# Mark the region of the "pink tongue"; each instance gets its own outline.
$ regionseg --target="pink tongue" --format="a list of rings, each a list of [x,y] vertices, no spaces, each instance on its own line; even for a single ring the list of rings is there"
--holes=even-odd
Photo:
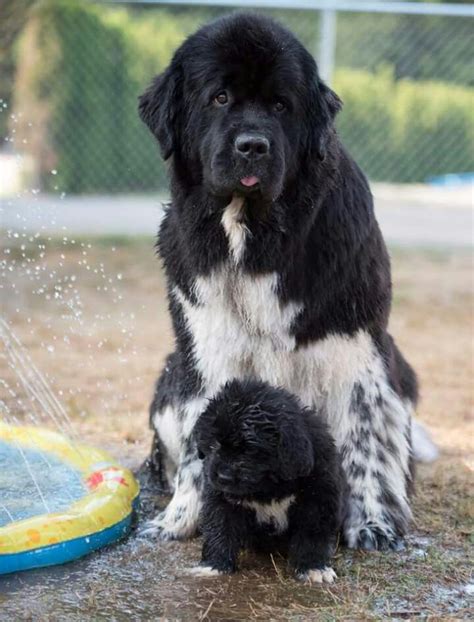
[[[240,181],[243,186],[250,187],[256,185],[259,181],[259,179],[255,176],[250,176],[248,177],[242,178]]]

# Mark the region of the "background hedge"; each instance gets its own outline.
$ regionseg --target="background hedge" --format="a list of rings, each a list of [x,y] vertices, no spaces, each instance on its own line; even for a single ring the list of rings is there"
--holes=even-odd
[[[395,80],[390,70],[382,70],[374,74],[370,72],[340,69],[335,76],[334,87],[345,104],[337,123],[340,134],[348,148],[371,179],[398,182],[423,182],[429,177],[451,172],[474,171],[474,89],[451,84],[425,81]]]

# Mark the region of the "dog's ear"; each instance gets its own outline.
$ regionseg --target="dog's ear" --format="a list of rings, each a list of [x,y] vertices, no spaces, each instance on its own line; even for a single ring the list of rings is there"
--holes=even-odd
[[[327,147],[337,113],[342,109],[342,101],[335,92],[331,89],[316,75],[311,85],[310,92],[310,119],[309,146],[310,155],[315,155],[319,160],[324,161],[327,153]]]
[[[313,446],[310,437],[308,437],[302,427],[292,420],[284,429],[281,434],[278,449],[278,456],[282,477],[286,480],[292,480],[309,474],[312,470],[314,465]]]
[[[325,160],[326,154],[327,144],[330,132],[333,126],[336,115],[342,108],[342,102],[338,95],[321,80],[320,80],[318,85],[320,94],[322,127],[320,133],[318,147],[318,156],[321,160]]]
[[[139,98],[139,104],[138,108],[140,117],[147,125],[158,141],[161,149],[162,157],[166,160],[171,156],[176,147],[177,141],[177,131],[178,117],[182,99],[182,84],[181,71],[177,63],[173,61],[166,71],[156,77],[148,88]]]

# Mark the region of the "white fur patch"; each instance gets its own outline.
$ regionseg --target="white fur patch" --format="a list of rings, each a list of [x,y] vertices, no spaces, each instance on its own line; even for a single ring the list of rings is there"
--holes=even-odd
[[[206,397],[211,397],[227,380],[255,374],[279,385],[283,374],[278,372],[283,366],[287,367],[290,362],[286,354],[295,348],[295,340],[289,333],[289,328],[302,307],[296,304],[280,305],[276,292],[278,277],[274,274],[251,277],[244,276],[227,266],[205,278],[198,278],[193,289],[199,304],[192,304],[178,288],[174,288],[173,294],[182,306],[189,329],[193,337],[195,359],[206,386]]]
[[[198,577],[213,577],[223,575],[224,573],[210,566],[198,566],[196,567],[188,568],[185,573]]]
[[[295,500],[295,495],[292,495],[279,500],[274,500],[269,503],[262,503],[254,501],[244,501],[241,505],[255,511],[256,519],[259,524],[268,524],[272,525],[277,533],[282,533],[288,528],[288,509]]]
[[[248,229],[243,222],[242,218],[244,207],[244,199],[234,195],[231,201],[224,211],[221,222],[228,239],[230,250],[235,262],[239,263],[245,249],[245,241],[246,237],[249,233]]]
[[[153,424],[158,433],[161,441],[165,446],[170,459],[177,465],[179,464],[180,455],[182,446],[181,439],[181,432],[179,424],[179,420],[177,414],[172,406],[167,406],[161,411],[156,413],[153,417]]]
[[[333,583],[337,579],[337,575],[334,570],[330,567],[326,567],[322,569],[312,569],[298,576],[300,580],[314,584]]]
[[[205,409],[208,403],[208,399],[202,398],[196,398],[186,403],[182,408],[182,435],[185,439],[189,438],[199,417]]]
[[[194,352],[198,368],[206,384],[206,397],[212,396],[227,380],[253,375],[274,385],[284,387],[298,395],[304,404],[313,406],[332,401],[328,406],[337,419],[347,409],[353,385],[361,371],[369,367],[374,357],[373,345],[369,335],[362,330],[354,336],[332,335],[318,342],[295,350],[295,338],[290,333],[291,325],[302,308],[302,304],[292,303],[282,306],[277,297],[278,277],[275,273],[254,277],[247,277],[225,266],[208,277],[196,279],[194,290],[199,304],[193,305],[177,287],[172,293],[181,304],[190,331],[193,337]],[[334,428],[339,428],[338,421],[334,420]]]
[[[439,452],[438,448],[433,441],[428,431],[420,422],[413,418],[412,423],[412,434],[413,452],[415,460],[428,463],[435,461],[439,456]]]
[[[153,424],[158,433],[160,439],[166,450],[164,461],[165,472],[170,489],[174,492],[177,484],[175,480],[177,471],[182,459],[183,445],[183,440],[189,438],[196,422],[208,403],[206,399],[200,398],[196,398],[181,406],[179,415],[176,408],[169,405],[165,407],[162,411],[156,412],[153,417]],[[200,461],[193,461],[190,466],[191,471],[190,475],[198,475],[202,468]]]

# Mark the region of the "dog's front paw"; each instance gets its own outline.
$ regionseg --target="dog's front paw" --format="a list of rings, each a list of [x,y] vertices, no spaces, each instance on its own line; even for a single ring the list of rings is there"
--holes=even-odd
[[[390,551],[400,551],[404,549],[404,544],[402,539],[389,528],[385,529],[383,527],[375,525],[369,525],[362,528],[358,533],[355,542],[351,548],[358,548],[367,551]]]
[[[158,538],[161,540],[180,540],[193,537],[197,533],[199,511],[201,507],[201,503],[198,490],[194,487],[188,490],[184,493],[176,494],[172,499],[164,511],[160,513],[152,520],[146,523],[142,529],[141,534]]]
[[[163,541],[178,540],[191,537],[195,534],[196,528],[195,522],[186,520],[185,511],[181,510],[178,512],[170,512],[168,508],[160,513],[153,519],[145,523],[140,531],[140,535],[148,537],[156,538]]]
[[[201,564],[201,565],[194,567],[186,569],[186,574],[193,575],[193,576],[206,578],[207,577],[214,577],[224,575],[231,574],[231,570],[225,570],[217,568],[211,565]]]
[[[326,583],[330,584],[334,582],[337,578],[335,571],[330,567],[325,567],[321,569],[311,569],[301,573],[297,575],[299,580],[312,584],[321,584]]]
[[[155,518],[144,523],[142,527],[139,530],[139,536],[155,538],[163,540],[170,540],[174,539],[165,529],[165,512],[162,512],[155,517]]]

